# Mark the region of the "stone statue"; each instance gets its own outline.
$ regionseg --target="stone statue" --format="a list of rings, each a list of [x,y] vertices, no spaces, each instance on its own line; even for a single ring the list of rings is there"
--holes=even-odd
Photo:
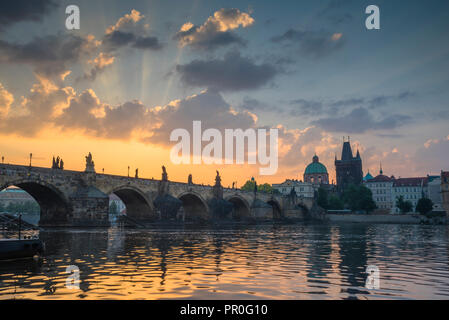
[[[138,178],[138,168],[136,168],[135,173],[135,178]]]
[[[64,170],[64,163],[62,159],[60,161],[59,169]]]
[[[162,166],[162,181],[168,181],[168,177],[165,166]]]
[[[89,152],[88,156],[85,157],[86,161],[86,167],[85,172],[95,172],[95,165],[93,159],[92,161],[92,156],[90,152]]]
[[[216,170],[216,174],[217,172],[215,180],[215,185],[220,186],[221,184],[221,176],[220,178],[219,172],[220,171]]]
[[[52,169],[56,169],[56,161],[54,156],[53,155],[52,165]]]
[[[235,187],[235,182],[233,182],[232,185],[232,189],[236,188]]]
[[[188,179],[188,183],[189,185],[193,184],[192,175],[193,174],[189,174]]]
[[[60,167],[60,159],[59,155],[56,159],[56,169],[59,169]]]

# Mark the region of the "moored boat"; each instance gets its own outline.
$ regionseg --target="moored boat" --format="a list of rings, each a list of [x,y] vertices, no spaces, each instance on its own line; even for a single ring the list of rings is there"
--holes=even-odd
[[[0,239],[0,260],[12,259],[29,258],[39,255],[43,254],[44,250],[44,244],[41,240],[37,239]]]

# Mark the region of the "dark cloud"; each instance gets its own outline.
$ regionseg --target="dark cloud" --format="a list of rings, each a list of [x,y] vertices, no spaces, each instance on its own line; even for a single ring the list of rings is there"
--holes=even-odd
[[[160,123],[160,126],[155,126],[152,131],[152,135],[147,140],[148,142],[166,145],[169,141],[170,134],[174,129],[183,128],[191,133],[193,121],[201,120],[202,129],[213,128],[220,130],[223,134],[225,129],[235,129],[240,128],[244,130],[255,126],[256,122],[255,117],[250,113],[246,111],[238,112],[233,111],[230,105],[225,101],[220,93],[210,90],[206,90],[201,93],[181,100],[173,104],[169,104],[160,109],[151,111],[155,123]]]
[[[327,131],[335,132],[356,133],[362,133],[373,130],[385,130],[394,129],[407,123],[412,119],[409,116],[396,114],[385,117],[381,119],[376,119],[367,109],[360,107],[353,110],[348,114],[341,116],[322,118],[311,122],[311,124],[322,128]]]
[[[290,110],[290,115],[295,117],[300,116],[307,116],[320,115],[323,111],[323,103],[318,101],[309,100],[303,99],[295,99],[297,100],[293,100],[289,103],[296,106],[296,108]]]
[[[24,21],[31,21],[38,22],[42,21],[43,17],[57,7],[58,5],[55,1],[51,0],[4,0],[0,2],[0,31],[16,23]]]
[[[361,98],[357,97],[351,98],[326,101],[316,100],[309,100],[301,98],[289,101],[289,104],[295,106],[295,108],[290,110],[290,116],[320,116],[328,114],[335,114],[338,112],[343,112],[347,110],[351,107],[364,107],[368,109],[372,109],[380,107],[407,99],[415,95],[416,94],[409,91],[405,91],[398,94],[390,95],[380,95],[369,98]]]
[[[279,72],[278,68],[268,63],[256,64],[251,58],[243,57],[238,53],[233,52],[226,55],[223,59],[201,60],[194,60],[187,64],[176,66],[176,71],[180,74],[182,83],[187,86],[212,88],[221,91],[233,91],[257,89],[269,83]]]
[[[55,35],[50,35],[43,37],[37,37],[25,44],[11,43],[0,40],[0,63],[10,63],[27,64],[33,66],[36,72],[48,76],[63,73],[67,68],[67,64],[78,61],[83,53],[87,53],[90,49],[89,39],[72,34],[59,34]]]
[[[129,45],[135,48],[140,49],[146,49],[157,50],[162,49],[163,45],[160,43],[158,38],[153,36],[138,36],[131,32],[125,32],[117,30],[105,35],[103,42],[105,49],[112,51]]]
[[[352,0],[330,0],[327,4],[323,9],[318,12],[317,17],[327,19],[331,23],[335,25],[339,25],[353,20],[354,16],[349,12],[347,7],[355,1]]]
[[[129,32],[124,32],[117,30],[107,34],[106,34],[103,40],[103,45],[107,48],[111,50],[114,50],[121,47],[126,46],[134,42],[136,38],[136,37],[133,33]]]
[[[380,95],[372,98],[367,101],[369,107],[371,108],[375,108],[382,107],[392,102],[395,102],[405,100],[416,95],[415,93],[409,91],[405,91],[395,95]]]
[[[246,43],[244,40],[232,32],[229,31],[225,32],[214,33],[210,35],[202,37],[201,39],[192,42],[191,46],[196,49],[208,50],[208,51],[217,49],[217,48],[225,46],[232,44],[245,45]],[[196,31],[198,27],[194,27],[193,30],[189,30],[184,32],[180,31],[174,37],[174,39],[179,41],[182,39],[187,37],[192,34]]]
[[[376,136],[383,138],[394,139],[401,138],[404,136],[400,134],[376,134]]]
[[[148,36],[146,37],[138,37],[135,41],[133,45],[133,47],[140,49],[148,49],[157,50],[162,49],[163,45],[160,43],[158,38],[153,36]]]
[[[272,38],[272,42],[277,43],[285,43],[291,45],[297,45],[301,54],[306,57],[313,58],[322,58],[327,56],[341,48],[344,44],[344,40],[342,34],[338,33],[333,34],[322,31],[309,31],[290,29],[283,34]]]

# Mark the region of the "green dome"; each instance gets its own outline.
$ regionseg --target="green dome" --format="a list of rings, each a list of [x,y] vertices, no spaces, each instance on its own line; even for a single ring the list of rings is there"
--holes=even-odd
[[[315,155],[313,158],[313,162],[308,165],[305,170],[305,174],[322,174],[327,173],[327,170],[325,166],[321,163],[319,161],[318,157]]]

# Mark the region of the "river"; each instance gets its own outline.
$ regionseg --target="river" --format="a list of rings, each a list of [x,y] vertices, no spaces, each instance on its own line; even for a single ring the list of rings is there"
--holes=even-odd
[[[0,262],[0,299],[363,299],[449,299],[449,230],[448,226],[361,224],[297,224],[293,225],[257,225],[246,227],[162,228],[134,230],[117,228],[76,230],[76,229],[40,231],[40,237],[46,243],[46,256],[39,261],[30,260]],[[364,285],[367,278],[366,269],[369,264],[379,270],[379,288],[369,289]],[[68,265],[74,270],[79,269],[79,289],[66,287]]]

